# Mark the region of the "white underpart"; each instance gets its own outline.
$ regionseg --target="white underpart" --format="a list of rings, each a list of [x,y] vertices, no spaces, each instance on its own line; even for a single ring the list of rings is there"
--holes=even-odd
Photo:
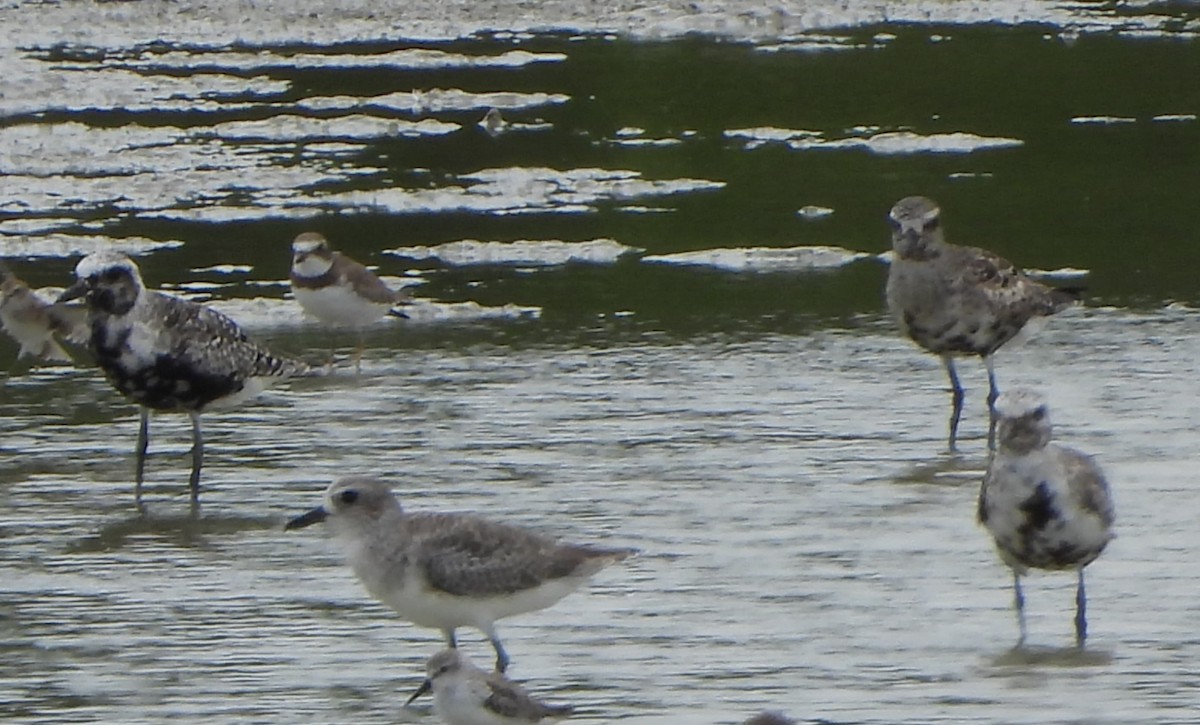
[[[306,313],[327,324],[360,327],[368,325],[380,319],[390,309],[390,305],[371,302],[357,295],[350,286],[336,284],[317,289],[293,287],[294,296]]]
[[[480,678],[477,672],[463,668],[456,671],[447,672],[436,677],[433,684],[434,694],[434,710],[447,725],[511,725],[515,723],[531,721],[501,716],[485,707],[484,703],[491,693],[487,683]]]

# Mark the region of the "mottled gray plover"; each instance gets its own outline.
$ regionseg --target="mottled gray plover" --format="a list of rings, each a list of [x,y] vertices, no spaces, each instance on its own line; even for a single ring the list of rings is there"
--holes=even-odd
[[[983,359],[989,377],[989,448],[994,448],[995,424],[994,403],[998,393],[991,355],[1018,333],[1032,317],[1052,315],[1073,303],[1077,296],[1070,291],[1054,289],[1034,281],[1000,257],[983,249],[953,245],[945,241],[938,206],[928,198],[913,196],[899,200],[889,214],[894,252],[886,287],[887,305],[901,328],[916,344],[941,357],[952,387],[952,411],[949,427],[949,448],[954,451],[964,394],[954,366],[954,356],[977,355]]]
[[[18,359],[32,357],[51,362],[71,362],[72,358],[60,344],[59,337],[81,343],[86,339],[83,314],[75,314],[78,310],[45,301],[33,291],[4,264],[0,262],[0,327],[20,344]]]
[[[140,406],[134,503],[143,512],[142,491],[150,410],[187,412],[191,418],[193,439],[190,487],[192,510],[197,511],[203,452],[200,416],[206,410],[230,407],[257,395],[271,379],[288,377],[308,371],[304,363],[276,356],[247,338],[235,322],[211,308],[145,288],[138,266],[124,254],[101,250],[82,259],[74,270],[78,280],[59,297],[60,302],[83,297],[88,309],[89,347],[110,383],[129,400]]]
[[[305,232],[297,236],[292,243],[293,256],[290,277],[291,286],[296,299],[306,312],[325,324],[351,328],[359,332],[359,345],[354,357],[356,368],[360,365],[363,329],[388,314],[399,317],[407,316],[396,307],[409,301],[409,292],[391,289],[373,272],[352,258],[332,250],[324,236],[315,232]]]
[[[427,677],[421,686],[409,699],[406,706],[431,689],[434,697],[434,710],[444,722],[450,725],[519,725],[563,718],[572,713],[573,707],[547,705],[535,699],[520,685],[508,679],[500,672],[487,672],[477,667],[456,649],[446,649],[436,654],[428,660],[426,667]]]
[[[467,514],[451,513],[407,513],[385,482],[372,477],[354,476],[335,481],[326,491],[323,504],[287,522],[288,531],[327,521],[342,547],[353,570],[369,592],[414,625],[442,630],[449,647],[456,648],[455,630],[463,625],[478,628],[488,636],[496,654],[496,670],[503,672],[509,661],[494,624],[502,618],[543,609],[562,599],[603,568],[636,554],[636,550],[560,543],[528,530]]]
[[[985,476],[979,497],[978,518],[993,536],[1001,558],[1013,571],[1014,601],[1019,627],[1018,647],[1025,641],[1024,599],[1019,579],[1029,568],[1078,571],[1075,626],[1077,644],[1082,647],[1087,635],[1084,568],[1098,557],[1113,536],[1114,509],[1106,480],[1098,464],[1087,454],[1051,442],[1051,428],[1045,399],[1032,391],[1018,388],[999,397],[996,407],[999,417],[999,446]]]

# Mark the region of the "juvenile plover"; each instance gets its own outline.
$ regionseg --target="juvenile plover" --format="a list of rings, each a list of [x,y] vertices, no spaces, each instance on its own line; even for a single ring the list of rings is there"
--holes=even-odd
[[[996,417],[993,408],[997,392],[992,356],[1003,345],[1014,337],[1031,318],[1057,313],[1078,299],[1074,291],[1053,289],[1031,279],[1001,257],[982,249],[954,245],[945,241],[938,206],[928,198],[913,195],[896,202],[889,215],[894,252],[886,287],[887,305],[903,332],[920,346],[941,357],[952,387],[952,411],[949,427],[949,449],[955,450],[958,425],[963,403],[963,390],[954,367],[955,356],[978,355],[983,359],[989,378],[989,449],[994,449]]]
[[[421,686],[409,699],[406,706],[428,691],[433,691],[435,712],[447,725],[520,725],[559,719],[572,714],[573,707],[548,705],[535,699],[520,685],[508,679],[501,672],[487,672],[477,667],[456,649],[446,649],[436,654],[428,660],[426,667],[427,677]]]
[[[1002,394],[995,405],[999,416],[999,446],[982,483],[978,507],[978,519],[993,536],[1001,558],[1013,571],[1014,601],[1020,632],[1018,647],[1025,639],[1024,599],[1019,578],[1030,568],[1078,571],[1075,626],[1077,645],[1083,646],[1087,634],[1084,568],[1098,557],[1113,537],[1114,508],[1107,482],[1098,464],[1087,454],[1051,442],[1051,428],[1045,399],[1031,390],[1019,389]]]
[[[143,512],[142,489],[148,437],[149,411],[186,411],[191,418],[193,438],[190,490],[193,511],[198,510],[199,482],[204,452],[199,415],[207,410],[230,407],[257,395],[271,379],[283,378],[307,372],[306,364],[280,357],[248,339],[235,322],[211,308],[145,288],[138,266],[124,254],[101,250],[82,259],[74,270],[78,280],[59,297],[60,302],[83,297],[88,309],[89,347],[110,383],[129,400],[140,407],[136,470],[135,503]]]
[[[355,366],[359,367],[362,351],[362,339],[363,329],[388,314],[399,317],[407,316],[397,307],[409,301],[408,291],[391,289],[373,272],[355,260],[332,249],[324,236],[315,232],[305,232],[297,236],[292,243],[293,254],[290,281],[295,298],[307,313],[325,324],[355,329],[359,335],[359,345],[355,355]]]
[[[349,564],[368,592],[415,625],[442,630],[449,647],[456,648],[455,629],[465,626],[477,627],[488,636],[496,654],[496,670],[503,672],[509,661],[494,624],[498,619],[546,608],[566,596],[606,566],[634,555],[637,550],[561,543],[526,529],[460,513],[406,513],[386,483],[373,477],[356,476],[340,479],[327,488],[323,504],[287,522],[288,531],[326,520],[347,556]]]
[[[20,344],[18,359],[32,357],[51,362],[71,362],[72,358],[60,344],[59,339],[68,339],[81,344],[86,338],[82,314],[75,314],[78,310],[45,301],[33,291],[4,264],[0,261],[0,327]]]

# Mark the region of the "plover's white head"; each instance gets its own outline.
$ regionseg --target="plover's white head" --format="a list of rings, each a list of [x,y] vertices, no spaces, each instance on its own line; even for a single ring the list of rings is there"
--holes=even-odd
[[[84,257],[75,268],[76,282],[61,294],[57,301],[62,302],[83,297],[91,310],[115,315],[125,315],[139,302],[144,286],[138,266],[125,254],[109,250],[102,250]]]
[[[317,277],[326,273],[333,264],[333,253],[325,237],[318,232],[303,232],[293,240],[292,246],[293,256],[292,267],[293,273],[301,277]]]
[[[1022,453],[1031,451],[1045,446],[1051,439],[1052,430],[1046,397],[1028,388],[1017,388],[999,395],[995,403],[995,410],[1000,419],[998,427],[998,444],[1000,448]]]
[[[899,258],[906,259],[921,259],[928,256],[930,246],[941,243],[943,239],[940,223],[940,210],[936,203],[926,197],[918,196],[911,196],[900,200],[892,208],[888,216],[888,221],[892,228],[893,247]]]

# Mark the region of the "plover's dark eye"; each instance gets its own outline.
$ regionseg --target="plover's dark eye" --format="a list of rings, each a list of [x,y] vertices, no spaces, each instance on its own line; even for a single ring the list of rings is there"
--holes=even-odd
[[[344,490],[339,496],[340,501],[344,504],[353,504],[358,498],[358,492],[354,490]]]
[[[121,270],[115,269],[109,269],[104,272],[102,276],[102,281],[109,283],[117,282],[121,275]]]

